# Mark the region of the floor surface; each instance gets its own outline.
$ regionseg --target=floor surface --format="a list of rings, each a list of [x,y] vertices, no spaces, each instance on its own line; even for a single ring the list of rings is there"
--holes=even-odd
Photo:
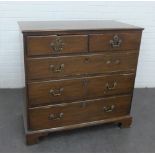
[[[23,126],[22,115],[23,89],[11,90],[0,90],[0,152],[67,152],[65,153],[72,152],[90,152],[88,153],[97,152],[155,152],[155,89],[149,89],[135,89],[134,93],[133,104],[131,113],[134,119],[133,123],[131,128],[121,129],[117,126],[113,125],[102,125],[69,131],[54,133],[40,141],[40,143],[34,145],[28,146],[25,143],[24,131]]]

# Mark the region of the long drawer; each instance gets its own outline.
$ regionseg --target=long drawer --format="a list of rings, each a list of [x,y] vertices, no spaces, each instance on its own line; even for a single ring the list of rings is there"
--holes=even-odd
[[[28,83],[29,106],[29,107],[33,107],[43,105],[55,104],[60,103],[66,101],[73,101],[85,99],[90,99],[94,98],[107,96],[112,95],[131,93],[133,89],[134,79],[135,75],[133,74],[119,74],[121,75],[116,75],[98,76],[81,78],[71,79],[54,80],[50,81],[40,82],[36,82]]]
[[[97,34],[90,34],[89,37],[89,51],[92,52],[112,51],[121,50],[133,50],[137,49],[138,50],[140,45],[141,37],[141,31],[129,31],[131,32],[123,31],[113,31],[115,32],[110,31],[112,32]]]
[[[116,117],[126,115],[129,113],[130,109],[131,96],[125,95],[127,96],[122,96],[106,98],[85,101],[79,102],[69,103],[64,103],[59,105],[49,106],[42,107],[29,109],[29,126],[31,130],[36,130],[48,128],[53,128],[60,127],[68,125],[72,125],[77,124],[89,122],[101,120],[103,119]]]
[[[27,55],[30,56],[47,55],[57,54],[72,53],[88,52],[88,36],[86,35],[68,35],[60,36],[54,35],[51,35],[47,36],[28,36],[27,39]]]
[[[135,71],[137,63],[138,55],[138,51],[134,51],[129,53],[128,52],[116,53],[93,54],[89,55],[71,56],[52,57],[44,58],[31,58],[27,59],[27,66],[28,76],[27,74],[28,80],[32,80],[56,78],[61,78],[71,76],[81,75],[88,74],[105,73],[109,72],[126,71]]]

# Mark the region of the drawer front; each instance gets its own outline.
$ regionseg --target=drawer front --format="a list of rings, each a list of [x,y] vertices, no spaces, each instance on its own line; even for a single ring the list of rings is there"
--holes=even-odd
[[[63,80],[47,82],[34,83],[28,84],[29,103],[29,106],[32,107],[42,105],[55,104],[59,102],[65,101],[69,101],[78,100],[83,98],[85,94],[84,81],[81,79],[76,80],[76,79],[74,80]]]
[[[72,53],[87,52],[88,50],[88,39],[87,35],[70,35],[60,36],[53,35],[49,36],[28,36],[27,39],[27,54],[28,56],[45,55],[57,54]]]
[[[129,113],[130,109],[131,100],[131,96],[120,96],[118,97],[114,97],[102,99],[92,100],[80,102],[76,102],[68,104],[66,103],[58,105],[29,109],[29,126],[31,130],[37,130],[42,129],[59,127],[76,124],[84,123],[111,118],[126,115]]]
[[[82,75],[87,74],[93,74],[110,72],[125,71],[135,71],[137,63],[138,56],[138,52],[135,52],[131,53],[114,53],[112,54],[108,53],[102,54],[98,54],[79,56],[65,56],[49,58],[31,58],[27,60],[28,81],[29,80],[45,79],[56,78],[60,78],[70,76]]]
[[[99,76],[95,77],[81,78],[70,80],[69,79],[65,80],[60,80],[48,82],[42,82],[32,83],[28,84],[29,105],[29,107],[33,107],[43,105],[55,104],[66,101],[72,101],[81,100],[85,98],[90,99],[94,98],[120,94],[131,93],[133,88],[134,80],[134,74],[126,74],[124,75],[119,75]]]
[[[100,34],[93,34],[89,36],[89,48],[90,52],[100,52],[110,50],[110,51],[121,50],[134,50],[139,49],[141,37],[141,32],[139,31],[123,32],[117,31],[119,32],[112,32]]]
[[[93,98],[109,96],[113,95],[126,94],[132,93],[134,87],[134,83],[135,75],[133,74],[121,74],[123,75],[103,76],[102,76],[94,78],[87,78],[86,82],[87,84],[87,95],[90,99]]]

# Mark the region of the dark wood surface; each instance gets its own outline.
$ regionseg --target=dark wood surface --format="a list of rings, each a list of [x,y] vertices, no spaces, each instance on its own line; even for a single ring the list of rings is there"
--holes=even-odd
[[[53,81],[41,82],[37,82],[29,83],[28,86],[29,106],[30,107],[60,103],[66,101],[71,101],[69,102],[76,100],[90,99],[107,96],[112,95],[125,94],[131,93],[133,89],[134,78],[134,74],[125,74],[123,75],[115,75],[91,77],[83,78],[59,80]],[[51,89],[54,92],[50,93]]]
[[[84,123],[68,125],[60,127],[38,130],[28,130],[27,126],[25,126],[26,140],[27,145],[30,145],[38,143],[41,138],[48,135],[49,133],[61,131],[70,130],[80,128],[91,126],[104,124],[107,123],[113,123],[117,125],[118,123],[119,127],[124,128],[129,128],[131,125],[132,121],[132,117],[129,115],[125,115],[123,116],[110,118],[94,121]]]
[[[121,123],[123,127],[130,127],[132,119],[130,115],[130,111],[136,71],[142,32],[143,28],[137,27],[122,23],[113,21],[75,21],[71,22],[67,21],[59,21],[55,22],[51,22],[20,22],[19,24],[24,36],[25,79],[26,91],[26,114],[27,118],[26,123],[26,136],[28,144],[36,143],[39,137],[46,135],[50,132],[103,123],[112,122]],[[108,112],[102,112],[106,109]]]
[[[29,110],[30,120],[30,129],[33,130],[37,130],[47,128],[52,128],[64,126],[68,125],[84,123],[94,121],[115,117],[121,116],[129,114],[129,110],[131,98],[131,96],[122,96],[118,97],[115,97],[103,99],[94,100],[81,102],[78,102],[70,104],[64,104],[52,106],[47,107],[35,108]],[[52,116],[52,117],[49,116],[53,115]]]
[[[55,35],[50,35],[48,36],[29,36],[27,39],[27,54],[28,56],[43,55],[60,54],[68,53],[72,53],[87,52],[88,50],[88,36],[86,35],[67,35],[61,36],[59,37],[63,44],[62,51],[59,52],[55,51],[54,50],[51,44],[53,43],[54,44],[57,38],[57,36]]]
[[[53,31],[76,30],[111,30],[134,29],[138,29],[142,30],[143,28],[135,26],[121,22],[110,20],[73,20],[71,21],[26,21],[18,22],[21,30],[22,32],[26,32],[47,31]]]
[[[32,107],[42,105],[54,104],[58,102],[66,101],[70,100],[71,101],[80,99],[84,98],[85,92],[84,83],[83,79],[66,79],[68,80],[51,81],[35,83],[32,83],[28,84],[29,100],[29,106]],[[53,93],[50,93],[51,90],[53,90]],[[56,95],[57,94],[59,95]]]
[[[133,74],[121,74],[119,75],[113,75],[105,76],[91,77],[87,79],[87,87],[86,85],[87,91],[87,97],[92,99],[95,98],[117,95],[122,94],[128,94],[132,93],[134,86],[133,87],[135,75]]]
[[[136,51],[137,50],[129,52],[124,51],[122,52],[112,53],[108,52],[103,54],[89,54],[85,55],[67,56],[54,57],[36,58],[28,58],[27,61],[27,65],[28,79],[29,81],[34,80],[39,80],[59,78],[83,75],[90,74],[90,75],[97,74],[114,72],[123,71],[130,71],[135,72],[137,64],[138,54],[138,50]]]
[[[112,32],[97,34],[93,34],[89,35],[89,51],[93,52],[97,51],[101,51],[114,50],[134,50],[139,49],[139,46],[141,38],[141,32],[139,31],[134,31],[126,32],[120,31],[122,32]],[[113,40],[113,38],[116,34],[117,35],[121,41],[120,46],[118,47],[112,47],[112,45],[110,43],[111,40]]]

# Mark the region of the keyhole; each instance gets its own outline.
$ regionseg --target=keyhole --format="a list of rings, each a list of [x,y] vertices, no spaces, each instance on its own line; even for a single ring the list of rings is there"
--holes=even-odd
[[[89,63],[89,58],[87,56],[84,60],[85,63]]]

